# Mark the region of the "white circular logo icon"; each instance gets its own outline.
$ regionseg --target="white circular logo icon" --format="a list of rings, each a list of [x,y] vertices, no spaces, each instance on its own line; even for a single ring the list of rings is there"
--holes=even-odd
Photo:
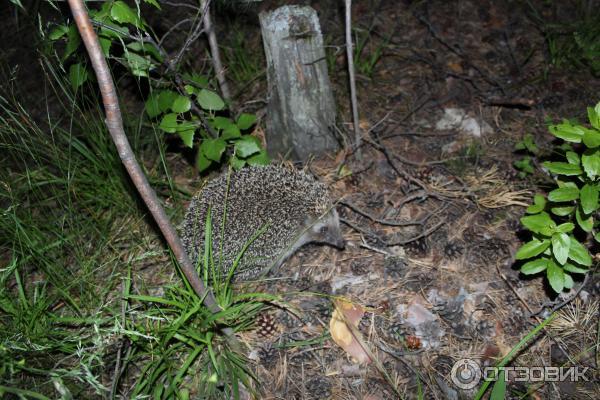
[[[466,390],[474,388],[480,381],[482,374],[478,363],[470,359],[461,359],[455,363],[451,371],[451,380],[460,389]]]

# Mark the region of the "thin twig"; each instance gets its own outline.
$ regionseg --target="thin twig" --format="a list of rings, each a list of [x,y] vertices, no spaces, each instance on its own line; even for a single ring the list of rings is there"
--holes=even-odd
[[[220,52],[214,28],[211,20],[210,11],[210,1],[204,0],[200,0],[200,4],[204,11],[203,16],[204,28],[206,33],[207,33],[209,45],[216,77],[220,87],[223,98],[229,102],[231,99],[231,94],[225,75],[225,69],[224,69],[221,61]]]
[[[361,152],[361,136],[359,122],[356,88],[353,54],[353,47],[351,31],[351,0],[345,0],[345,26],[346,48],[348,67],[350,89],[352,113],[353,117],[353,126],[355,134],[355,143],[357,159],[360,161],[362,157]]]
[[[206,288],[202,280],[200,280],[176,232],[158,198],[148,181],[134,155],[125,133],[115,85],[106,61],[104,57],[96,34],[82,0],[68,0],[70,8],[94,69],[102,98],[106,116],[106,125],[117,149],[119,155],[129,175],[174,254],[183,273],[191,286],[209,310],[214,313],[222,311],[211,291]],[[231,336],[232,331],[228,329],[223,331]]]

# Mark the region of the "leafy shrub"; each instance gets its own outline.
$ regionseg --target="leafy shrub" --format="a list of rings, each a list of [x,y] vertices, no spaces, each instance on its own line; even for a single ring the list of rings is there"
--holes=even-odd
[[[574,283],[571,274],[586,274],[592,263],[592,258],[585,244],[587,240],[580,241],[577,237],[587,238],[592,235],[596,242],[600,242],[600,233],[598,229],[597,215],[600,186],[600,102],[594,108],[588,107],[589,127],[565,120],[561,123],[549,126],[549,131],[555,136],[569,143],[579,144],[576,148],[571,145],[564,155],[566,161],[547,161],[542,164],[548,171],[556,176],[555,180],[557,187],[544,196],[539,194],[534,197],[534,203],[527,208],[528,215],[521,218],[521,222],[533,235],[532,240],[524,244],[516,253],[516,260],[530,260],[521,266],[522,274],[529,275],[545,272],[551,287],[556,293],[572,288]]]

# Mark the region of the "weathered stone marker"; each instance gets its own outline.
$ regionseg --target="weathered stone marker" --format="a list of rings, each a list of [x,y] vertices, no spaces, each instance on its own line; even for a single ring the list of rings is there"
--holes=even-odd
[[[262,12],[259,16],[267,64],[268,91],[267,124],[267,148],[270,155],[282,154],[296,160],[305,160],[311,155],[338,148],[332,129],[335,122],[335,105],[328,75],[322,36],[316,11],[312,7],[302,6],[284,6],[270,12]]]

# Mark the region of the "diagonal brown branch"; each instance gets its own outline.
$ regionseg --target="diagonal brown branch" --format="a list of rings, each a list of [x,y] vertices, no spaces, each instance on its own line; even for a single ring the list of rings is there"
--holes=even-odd
[[[97,36],[93,28],[89,17],[82,0],[68,0],[70,8],[87,51],[97,78],[105,110],[107,127],[123,163],[135,186],[167,241],[188,281],[199,297],[203,299],[204,304],[214,313],[222,311],[211,292],[199,278],[184,249],[175,229],[168,218],[155,192],[149,184],[135,157],[125,134],[115,86],[109,69],[100,47]]]

